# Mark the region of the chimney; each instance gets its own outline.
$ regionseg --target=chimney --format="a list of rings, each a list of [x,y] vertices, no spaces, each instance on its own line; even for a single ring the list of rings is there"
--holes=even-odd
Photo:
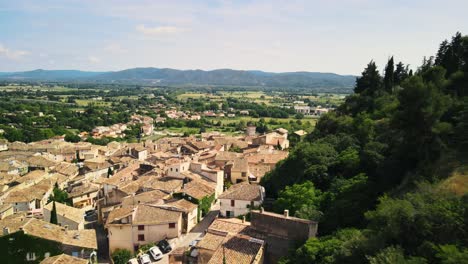
[[[3,233],[4,237],[5,235],[9,235],[10,233],[10,231],[8,227],[4,227],[3,229]]]
[[[242,218],[242,223],[245,223],[246,219],[246,218],[245,214]]]
[[[289,210],[285,209],[284,212],[284,217],[287,218],[289,217]]]
[[[264,208],[262,207],[260,207],[260,213],[263,213],[264,212]]]

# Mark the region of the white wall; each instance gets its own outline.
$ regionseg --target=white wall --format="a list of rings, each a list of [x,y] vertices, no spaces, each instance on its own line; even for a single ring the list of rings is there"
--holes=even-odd
[[[247,207],[247,204],[250,208],[251,201],[247,201],[235,200],[234,208],[231,204],[231,199],[220,199],[220,210],[221,216],[226,217],[226,212],[229,211],[234,212],[234,215],[231,214],[231,217],[238,217],[236,216],[247,214],[250,210],[251,209]],[[260,206],[262,202],[256,201],[255,200],[254,205],[255,206]]]

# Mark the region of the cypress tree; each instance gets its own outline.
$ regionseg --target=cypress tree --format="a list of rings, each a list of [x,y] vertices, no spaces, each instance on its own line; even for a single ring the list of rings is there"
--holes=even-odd
[[[55,202],[54,200],[53,205],[52,210],[51,210],[50,223],[54,224],[58,224],[57,214]]]
[[[388,62],[385,68],[384,85],[385,90],[390,93],[392,92],[394,84],[394,62],[393,55],[388,61]]]

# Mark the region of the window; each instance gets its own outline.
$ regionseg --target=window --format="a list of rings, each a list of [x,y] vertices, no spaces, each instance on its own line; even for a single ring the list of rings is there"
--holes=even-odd
[[[139,231],[144,230],[144,225],[138,225],[138,230],[141,230]]]
[[[35,253],[33,252],[28,252],[26,257],[27,261],[34,261],[36,258]]]
[[[242,172],[242,177],[246,177],[247,175],[247,173],[246,172]]]
[[[232,207],[235,206],[235,200],[231,200],[231,205]]]
[[[250,204],[248,204],[247,203],[246,208],[250,208]]]
[[[176,225],[175,223],[169,223],[169,227],[170,229],[174,229]]]
[[[173,171],[173,168],[170,168],[170,171]]]
[[[144,234],[139,234],[138,237],[138,241],[145,241],[145,239]]]

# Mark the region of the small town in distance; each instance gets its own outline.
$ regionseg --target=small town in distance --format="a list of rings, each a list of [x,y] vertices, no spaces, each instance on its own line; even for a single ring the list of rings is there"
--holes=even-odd
[[[240,1],[140,0],[88,1],[65,0],[0,0],[0,264],[468,264],[468,8],[468,0],[359,1],[249,0]]]

